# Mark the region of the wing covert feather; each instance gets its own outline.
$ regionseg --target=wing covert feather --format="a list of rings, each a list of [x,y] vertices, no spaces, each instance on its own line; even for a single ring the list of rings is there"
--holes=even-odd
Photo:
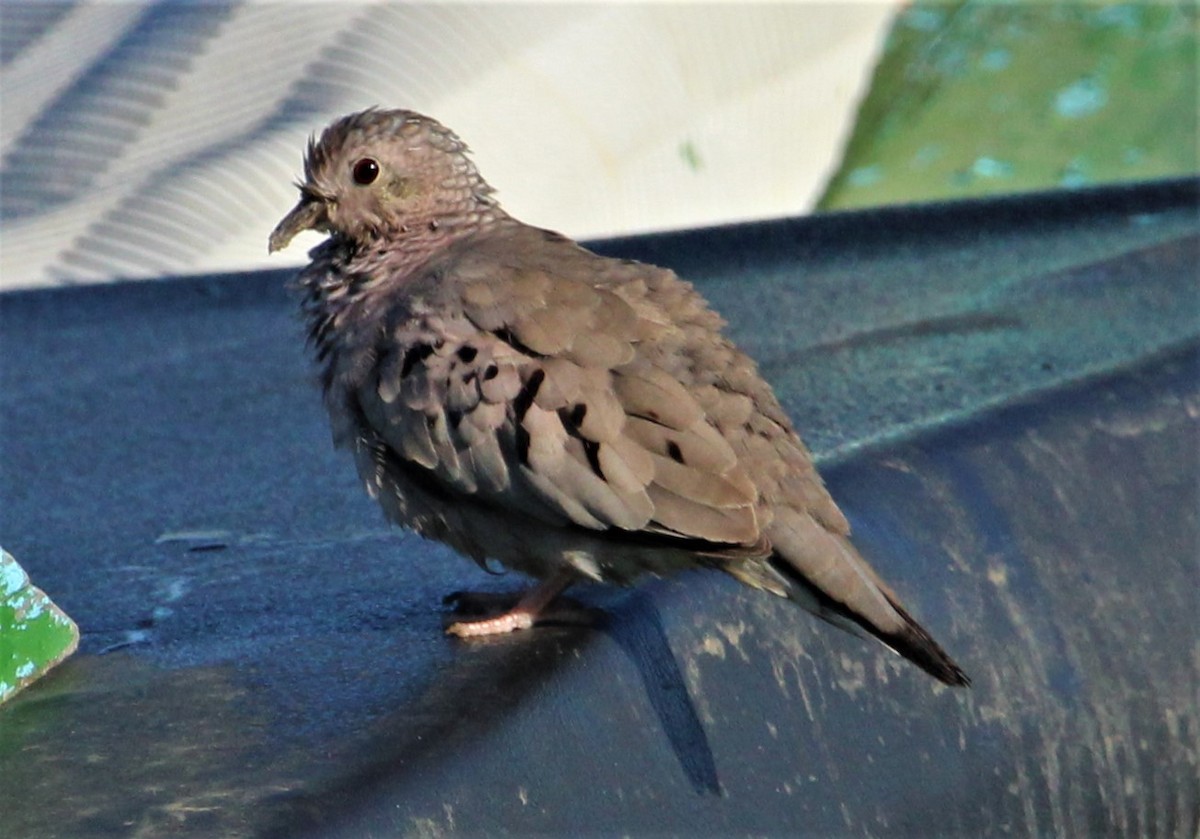
[[[435,313],[407,319],[389,333],[389,353],[376,367],[376,377],[357,391],[362,410],[385,443],[403,458],[424,469],[449,490],[556,523],[570,523],[587,529],[653,533],[729,546],[761,543],[757,488],[701,402],[645,349],[681,337],[661,311],[638,305],[651,284],[639,275],[645,266],[625,266],[628,289],[603,276],[591,283],[538,270],[506,270],[494,263],[490,273],[470,264],[459,276],[451,267],[438,270],[441,300],[430,305]],[[723,413],[740,416],[748,399],[739,397]]]

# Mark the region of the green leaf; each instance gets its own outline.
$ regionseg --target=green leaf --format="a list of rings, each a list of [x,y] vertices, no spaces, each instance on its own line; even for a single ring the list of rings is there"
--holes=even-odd
[[[78,626],[40,590],[31,585],[27,574],[10,554],[0,548],[0,704],[43,675],[71,654],[79,644]]]

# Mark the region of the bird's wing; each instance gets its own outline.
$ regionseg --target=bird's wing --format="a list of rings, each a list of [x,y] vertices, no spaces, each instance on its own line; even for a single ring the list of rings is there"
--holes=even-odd
[[[413,306],[383,330],[372,373],[356,391],[364,418],[392,451],[447,489],[554,524],[687,540],[700,549],[769,552],[757,516],[758,491],[732,448],[698,402],[669,369],[678,326],[637,309],[610,284],[596,284],[541,268],[506,268],[495,261],[480,261],[478,268],[462,267],[438,275],[439,294],[452,296],[451,305]],[[598,267],[613,262],[588,254]]]

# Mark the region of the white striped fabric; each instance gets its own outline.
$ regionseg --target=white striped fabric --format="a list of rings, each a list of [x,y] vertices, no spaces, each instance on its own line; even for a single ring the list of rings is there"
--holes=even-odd
[[[356,3],[5,2],[0,16],[0,288],[235,270],[288,263],[265,258],[265,236],[293,202],[304,140],[336,115],[375,104],[424,110],[455,129],[475,150],[478,164],[514,215],[582,237],[804,212],[811,207],[836,159],[895,4],[645,5],[364,4]],[[299,263],[304,248],[296,247],[287,258]]]

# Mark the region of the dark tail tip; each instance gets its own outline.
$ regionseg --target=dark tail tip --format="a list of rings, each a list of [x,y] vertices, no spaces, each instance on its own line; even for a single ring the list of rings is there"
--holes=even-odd
[[[939,681],[953,687],[969,687],[971,683],[967,675],[926,631],[897,603],[889,597],[889,601],[906,623],[905,629],[898,633],[879,637],[898,653],[912,662]]]
[[[879,591],[904,621],[904,627],[897,632],[886,633],[814,585],[791,565],[776,555],[769,563],[791,587],[788,597],[802,606],[808,597],[816,601],[816,615],[845,629],[850,625],[856,626],[870,636],[874,637],[942,683],[955,687],[969,687],[970,679],[922,626],[886,591]],[[807,598],[795,596],[802,591]]]

